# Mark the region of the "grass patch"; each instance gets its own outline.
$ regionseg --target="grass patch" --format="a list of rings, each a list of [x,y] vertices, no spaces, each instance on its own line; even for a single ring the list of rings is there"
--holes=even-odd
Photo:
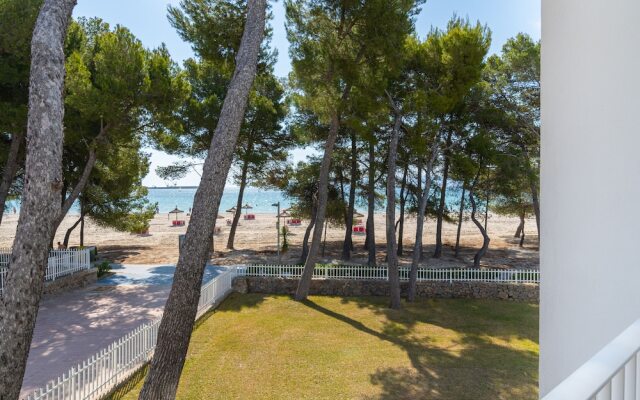
[[[233,294],[205,321],[194,331],[177,395],[178,399],[512,399],[538,399],[538,306],[533,304],[483,300],[422,300],[399,311],[389,310],[385,298],[346,298],[313,296],[305,303],[295,302],[286,296],[247,294]],[[122,399],[136,399],[143,382],[139,381]]]

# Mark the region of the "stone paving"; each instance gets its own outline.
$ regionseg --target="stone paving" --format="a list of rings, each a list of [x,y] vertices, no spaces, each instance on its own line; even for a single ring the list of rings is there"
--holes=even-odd
[[[161,314],[169,292],[175,267],[168,265],[117,265],[113,270],[115,274],[83,289],[79,289],[57,295],[45,296],[41,302],[23,383],[21,395],[25,395],[67,372],[71,367],[80,363],[145,322],[155,319]],[[220,267],[208,266],[205,272],[205,283],[224,269]]]

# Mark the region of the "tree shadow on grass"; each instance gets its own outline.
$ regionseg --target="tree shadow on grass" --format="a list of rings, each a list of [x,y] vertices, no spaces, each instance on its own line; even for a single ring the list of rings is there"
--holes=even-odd
[[[369,296],[370,297],[344,297],[340,299],[343,304],[354,303],[360,308],[370,309],[375,314],[383,316],[390,321],[410,329],[420,322],[445,327],[453,327],[457,331],[462,331],[468,334],[486,334],[488,328],[492,336],[507,339],[515,338],[528,340],[538,343],[538,319],[531,317],[539,314],[539,304],[501,300],[477,299],[420,299],[413,303],[403,302],[403,310],[394,310],[388,307],[389,298]]]
[[[233,292],[214,310],[217,312],[236,312],[241,311],[244,309],[249,309],[259,307],[266,299],[270,297],[269,295],[248,293],[244,294]]]
[[[464,322],[465,316],[450,315],[456,311],[445,307],[432,313],[419,312],[414,305],[405,305],[405,309],[400,311],[389,309],[379,303],[387,299],[352,299],[387,317],[380,330],[369,327],[357,320],[324,307],[312,301],[305,301],[305,305],[316,311],[350,325],[355,329],[391,343],[405,351],[413,368],[379,367],[370,377],[371,383],[380,388],[380,394],[363,398],[385,400],[408,399],[430,399],[434,400],[457,399],[537,399],[537,370],[538,358],[537,351],[516,348],[508,344],[509,338],[526,338],[534,335],[518,332],[517,325],[511,325],[516,331],[509,334],[510,328],[494,323],[497,329],[486,326],[474,326],[475,317],[468,323]],[[418,322],[457,332],[458,338],[452,340],[452,345],[445,347],[438,343],[438,338],[417,334],[414,328]]]

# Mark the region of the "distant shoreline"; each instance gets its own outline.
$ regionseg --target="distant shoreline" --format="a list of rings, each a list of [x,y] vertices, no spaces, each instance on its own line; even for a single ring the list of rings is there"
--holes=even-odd
[[[147,187],[147,189],[196,189],[199,187],[197,186],[167,186],[163,187],[151,186],[152,187]]]

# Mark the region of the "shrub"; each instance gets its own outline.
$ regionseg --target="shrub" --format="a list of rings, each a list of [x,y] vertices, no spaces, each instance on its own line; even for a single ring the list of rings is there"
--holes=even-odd
[[[283,226],[281,230],[282,231],[281,235],[283,239],[282,248],[281,246],[281,251],[284,253],[288,251],[289,244],[288,243],[288,235],[289,231],[286,226]]]
[[[101,277],[105,275],[111,271],[111,267],[108,261],[104,261],[99,264],[98,263],[97,270],[98,268],[97,275],[99,277]]]

